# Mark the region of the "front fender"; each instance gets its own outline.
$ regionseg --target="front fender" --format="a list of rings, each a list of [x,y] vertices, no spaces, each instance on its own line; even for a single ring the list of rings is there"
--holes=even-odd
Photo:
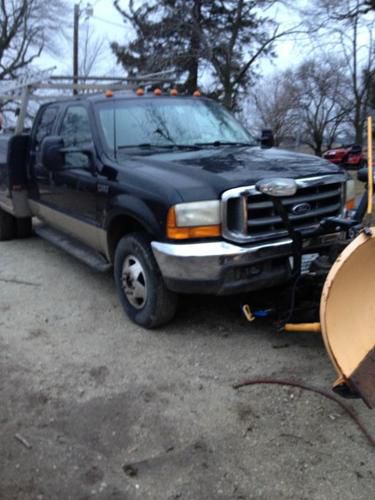
[[[113,198],[110,203],[110,208],[104,220],[104,228],[108,229],[112,221],[119,216],[125,216],[130,217],[140,224],[156,239],[165,239],[164,234],[165,216],[166,218],[167,208],[164,209],[164,214],[161,213],[160,206],[158,212],[160,212],[157,216],[144,201],[131,195],[127,195],[119,195]]]

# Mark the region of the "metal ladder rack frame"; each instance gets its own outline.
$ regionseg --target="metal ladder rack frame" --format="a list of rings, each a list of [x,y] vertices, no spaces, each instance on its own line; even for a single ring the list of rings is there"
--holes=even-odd
[[[114,92],[125,91],[130,91],[140,86],[147,87],[154,85],[168,84],[172,85],[176,79],[174,70],[172,70],[136,76],[128,77],[88,76],[60,76],[51,75],[51,72],[56,68],[52,68],[27,77],[22,77],[16,80],[3,80],[0,84],[0,102],[12,100],[20,102],[19,110],[15,130],[15,134],[23,133],[28,105],[30,101],[53,101],[61,99],[66,99],[67,95],[57,94],[37,94],[37,90],[70,90],[76,96],[99,93],[104,92],[109,89]]]

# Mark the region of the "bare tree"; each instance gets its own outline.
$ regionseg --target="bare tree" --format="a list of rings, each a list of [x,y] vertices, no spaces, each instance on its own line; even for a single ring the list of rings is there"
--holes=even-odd
[[[344,1],[340,0],[320,0],[320,4],[326,11],[330,13],[331,18],[340,21],[359,16],[365,15],[375,10],[375,0],[348,0]]]
[[[348,105],[347,93],[348,89],[348,79],[340,72],[341,60],[325,60],[309,59],[296,68],[289,76],[293,86],[295,111],[298,115],[298,120],[304,142],[310,146],[319,157],[322,153],[324,144],[327,148],[332,146],[341,127],[350,115],[351,109]]]
[[[370,81],[369,101],[369,107],[372,112],[375,110],[375,72],[374,70],[370,76],[369,75]]]
[[[247,87],[256,74],[254,69],[259,61],[263,58],[271,59],[276,55],[274,51],[275,45],[280,39],[297,35],[302,32],[300,25],[287,29],[282,29],[280,24],[267,15],[267,9],[278,3],[283,3],[275,0],[262,0],[255,2],[243,0],[223,1],[212,2],[210,16],[206,23],[199,25],[193,17],[193,27],[198,34],[203,50],[204,57],[212,66],[217,79],[221,88],[221,98],[225,106],[230,109],[237,109],[237,98],[241,90]]]
[[[371,91],[371,83],[375,70],[375,44],[373,36],[374,22],[365,27],[368,37],[368,44],[364,46],[361,41],[359,33],[360,24],[360,20],[359,16],[353,16],[349,18],[348,29],[340,31],[340,38],[342,42],[343,53],[350,77],[351,87],[351,94],[350,99],[353,104],[353,110],[350,119],[355,132],[355,142],[362,145],[363,140],[367,113],[370,101]]]
[[[375,7],[374,1],[354,0],[317,0],[316,4],[304,13],[308,25],[313,36],[319,53],[330,53],[335,52],[344,58],[344,63],[339,70],[349,75],[350,81],[350,91],[348,95],[348,105],[352,105],[352,112],[350,118],[354,132],[355,142],[359,144],[363,143],[366,116],[370,100],[371,83],[375,68],[375,43],[374,36],[375,20],[373,15],[368,15]]]
[[[64,24],[61,22],[66,4],[64,0],[51,0],[47,2],[43,0],[0,0],[0,80],[7,78],[15,78],[22,69],[28,66],[46,49],[52,51],[58,48],[57,35],[63,31]]]
[[[298,124],[298,118],[297,106],[298,100],[292,80],[290,71],[286,71],[282,73],[279,72],[264,78],[255,86],[250,89],[250,100],[255,112],[255,122],[258,128],[272,128],[274,135],[275,145],[279,146],[281,142],[287,138],[295,135]]]
[[[86,77],[91,76],[100,66],[104,60],[106,47],[107,43],[106,39],[95,34],[94,30],[91,25],[88,23],[81,27],[80,32],[79,59],[79,75]]]

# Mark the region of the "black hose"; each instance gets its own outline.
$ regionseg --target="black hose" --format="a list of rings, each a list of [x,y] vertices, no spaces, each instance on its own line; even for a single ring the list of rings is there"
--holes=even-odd
[[[357,425],[372,446],[375,447],[375,439],[369,432],[357,416],[352,408],[326,390],[307,384],[298,381],[290,380],[260,377],[258,378],[248,379],[233,385],[234,390],[245,386],[265,384],[270,385],[276,385],[296,387],[305,390],[319,394],[333,401],[339,405]]]

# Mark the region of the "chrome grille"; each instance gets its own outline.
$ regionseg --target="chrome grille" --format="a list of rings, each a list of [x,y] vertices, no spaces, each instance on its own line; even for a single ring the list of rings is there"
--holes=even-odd
[[[275,211],[274,206],[270,197],[257,191],[254,185],[230,190],[223,194],[223,236],[233,241],[242,242],[263,240],[288,235],[280,216]],[[298,189],[296,194],[290,197],[280,198],[289,213],[290,220],[294,228],[302,230],[317,227],[322,219],[326,217],[340,215],[342,211],[344,198],[344,183],[346,179],[342,174],[333,176],[321,177],[297,180]],[[300,213],[292,208],[304,205],[305,211]]]

